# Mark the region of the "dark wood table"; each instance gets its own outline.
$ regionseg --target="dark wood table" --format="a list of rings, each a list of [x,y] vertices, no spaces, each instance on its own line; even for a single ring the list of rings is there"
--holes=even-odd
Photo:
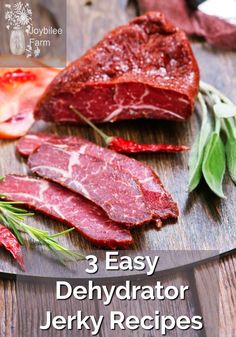
[[[236,241],[235,220],[236,195],[235,188],[227,176],[226,181],[226,191],[229,196],[227,201],[221,202],[210,193],[203,183],[200,189],[189,197],[186,192],[187,170],[187,154],[173,157],[164,154],[156,157],[148,155],[138,156],[136,158],[147,162],[159,172],[165,184],[177,199],[181,209],[181,216],[178,224],[167,226],[160,234],[154,229],[148,231],[144,230],[135,233],[136,244],[134,249],[209,249],[219,251],[224,254],[233,249]],[[93,0],[91,6],[85,6],[86,0],[68,0],[67,60],[72,60],[76,58],[102,37],[111,28],[126,22],[138,12],[133,1],[127,5],[127,0]],[[175,143],[177,138],[180,143],[192,144],[193,138],[199,125],[199,115],[196,113],[186,127],[185,133],[182,125],[163,122],[128,122],[102,126],[104,131],[125,137],[130,137],[139,141],[154,142],[170,142]],[[216,85],[235,100],[236,94],[236,72],[235,65],[236,57],[234,53],[226,53],[212,50],[206,45],[201,42],[194,42],[193,47],[200,65],[202,78]],[[220,336],[236,337],[236,257],[232,252],[221,258],[219,263],[220,281],[219,301],[220,305]],[[15,313],[16,303],[15,281],[1,279],[0,284],[0,337],[16,337],[16,317]],[[15,158],[14,143],[10,142],[1,142],[0,147],[1,154],[0,161],[0,176],[9,172],[9,166],[11,171],[22,173],[26,172],[26,166],[22,160]],[[195,268],[192,273],[198,292],[198,299],[199,303],[206,298],[208,290],[204,288],[204,280],[211,267],[208,263]],[[91,249],[93,247],[74,235],[70,235],[69,239],[63,238],[61,242],[67,244],[72,248]],[[37,216],[32,222],[34,226],[40,219],[42,227],[52,230],[60,230],[66,227]],[[80,130],[73,130],[73,134],[79,134],[101,144],[101,140],[87,127],[81,127]],[[71,128],[50,126],[51,131],[66,134],[71,134]],[[47,0],[41,1],[48,8],[56,8],[57,0],[51,0],[50,7]],[[143,126],[151,131],[144,135],[142,134]],[[4,254],[8,267],[10,262],[6,254]],[[206,337],[212,337],[208,329]],[[59,15],[57,10],[55,16]],[[60,16],[57,21],[60,23]]]

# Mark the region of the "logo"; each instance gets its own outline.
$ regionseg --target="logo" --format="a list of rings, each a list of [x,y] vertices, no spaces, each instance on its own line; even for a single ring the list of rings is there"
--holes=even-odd
[[[18,2],[12,5],[10,4],[5,4],[6,11],[5,14],[5,19],[7,23],[6,28],[11,31],[10,36],[10,50],[13,55],[21,55],[25,53],[26,47],[25,33],[29,33],[30,29],[32,26],[32,11],[28,3],[24,4],[22,2]]]
[[[10,39],[9,44],[10,50],[13,55],[24,55],[28,58],[33,57],[37,57],[41,56],[42,49],[50,47],[53,40],[50,36],[51,35],[57,36],[62,35],[63,32],[61,28],[47,27],[35,27],[33,24],[33,15],[32,10],[29,3],[24,3],[21,1],[19,1],[14,4],[5,4],[5,13],[6,29],[10,31]]]

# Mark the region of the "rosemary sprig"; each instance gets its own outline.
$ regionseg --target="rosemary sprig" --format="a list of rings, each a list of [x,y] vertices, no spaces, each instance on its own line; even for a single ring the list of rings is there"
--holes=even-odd
[[[27,234],[34,242],[46,247],[50,251],[59,258],[60,262],[64,264],[66,262],[73,262],[84,259],[85,257],[79,253],[73,252],[63,246],[57,242],[56,238],[67,234],[74,230],[73,228],[64,231],[53,235],[51,235],[46,231],[35,228],[24,223],[26,217],[34,215],[34,213],[31,213],[21,208],[18,208],[17,205],[22,205],[22,202],[11,202],[0,200],[0,222],[6,226],[11,229],[17,238],[21,245],[24,245],[25,243],[22,233]],[[5,195],[0,193],[0,199],[4,199]]]
[[[236,183],[236,106],[233,102],[217,89],[210,85],[201,81],[200,84],[200,91],[198,97],[202,112],[202,123],[200,133],[197,137],[190,153],[189,167],[190,171],[189,188],[190,192],[194,190],[198,185],[202,176],[204,176],[206,182],[213,192],[220,197],[225,198],[222,187],[226,166],[231,177],[234,183]],[[226,142],[224,142],[223,133],[226,135]]]

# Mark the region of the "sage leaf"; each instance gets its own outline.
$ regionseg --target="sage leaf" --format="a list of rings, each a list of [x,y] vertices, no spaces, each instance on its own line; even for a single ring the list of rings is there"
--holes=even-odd
[[[202,168],[203,152],[200,156],[199,153],[199,145],[200,133],[196,138],[191,148],[189,160],[189,175],[190,177],[189,182],[189,186],[188,188],[189,192],[192,192],[198,185],[201,179],[202,173]]]
[[[210,84],[200,81],[200,90],[198,98],[203,109],[209,111],[203,107],[207,104],[211,106],[213,110],[212,119],[214,126],[214,132],[212,132],[205,146],[202,164],[202,172],[207,183],[211,190],[219,196],[224,198],[224,194],[222,188],[222,184],[226,166],[233,181],[236,185],[236,105],[220,91]],[[196,165],[195,173],[196,175],[198,169],[196,160],[194,161],[191,157],[190,162],[192,166]],[[226,141],[224,145],[220,136],[223,131],[226,136]],[[195,158],[196,156],[196,146],[192,149],[195,151]],[[194,172],[194,167],[192,169]]]
[[[232,118],[227,118],[229,119],[224,119],[224,124],[225,130],[227,137],[226,145],[225,146],[227,167],[231,178],[236,185],[236,124],[234,119]]]
[[[228,138],[232,139],[236,139],[236,124],[234,119],[232,118],[227,118],[229,119],[224,119],[224,124],[226,133]]]
[[[232,104],[228,104],[220,102],[213,106],[213,111],[214,109],[215,115],[219,118],[228,118],[236,116],[236,106]]]
[[[208,143],[205,150],[202,168],[203,174],[206,182],[212,191],[218,196],[222,198],[225,198],[222,187],[222,184],[225,172],[226,164],[225,152],[224,145],[222,141],[218,132],[214,131],[211,135]]]
[[[198,97],[202,110],[202,121],[201,128],[199,134],[196,138],[190,152],[189,163],[189,182],[188,189],[191,193],[198,185],[201,179],[202,175],[202,166],[204,155],[204,150],[207,143],[210,135],[212,131],[212,122],[209,114],[208,113],[206,104],[201,94],[199,94]]]
[[[226,148],[225,146],[226,151],[227,167],[231,178],[236,185],[236,139],[232,138],[228,138],[227,142],[226,143]]]

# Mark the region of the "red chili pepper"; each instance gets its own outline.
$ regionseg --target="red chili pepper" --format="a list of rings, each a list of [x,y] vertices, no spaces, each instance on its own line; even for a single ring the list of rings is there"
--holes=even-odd
[[[24,264],[24,262],[21,247],[19,243],[16,238],[9,229],[1,225],[0,226],[0,246],[2,246],[11,253],[14,258],[19,264],[23,270],[25,269]]]
[[[3,84],[10,84],[16,82],[25,83],[23,82],[33,81],[37,78],[35,74],[30,71],[24,71],[20,69],[18,69],[11,72],[7,72],[0,77],[0,83]]]
[[[120,138],[112,137],[110,142],[108,145],[109,148],[117,152],[126,153],[130,153],[151,152],[164,152],[173,153],[190,150],[189,149],[189,147],[180,145],[156,144],[138,144],[132,141],[126,140],[122,138]]]
[[[160,144],[139,144],[133,141],[118,137],[111,137],[107,135],[99,129],[89,120],[77,110],[74,106],[70,106],[70,109],[74,111],[78,116],[95,130],[102,137],[108,148],[120,153],[130,153],[153,152],[164,152],[173,153],[185,151],[191,149],[187,146],[182,145]]]

